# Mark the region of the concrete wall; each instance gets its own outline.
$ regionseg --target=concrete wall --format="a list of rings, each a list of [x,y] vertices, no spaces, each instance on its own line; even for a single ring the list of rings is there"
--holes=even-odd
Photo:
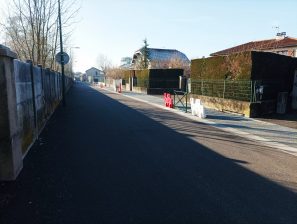
[[[251,117],[251,115],[250,102],[241,101],[237,100],[226,99],[215,97],[211,97],[199,95],[191,94],[191,97],[201,99],[202,103],[205,107],[215,109],[221,111],[227,111],[236,113],[241,114],[247,117]]]
[[[144,87],[139,87],[133,86],[132,89],[133,92],[147,94],[148,89]]]
[[[15,179],[19,173],[22,168],[23,164],[22,159],[21,142],[20,138],[17,118],[16,101],[15,81],[13,61],[17,56],[7,48],[0,46],[0,113],[0,180],[8,180]]]
[[[12,52],[8,49],[0,45],[0,135],[0,180],[14,180],[17,176],[22,168],[22,160],[37,137],[49,117],[54,111],[61,100],[62,90],[62,86],[61,75],[53,71],[36,66],[33,66],[31,62],[23,62],[16,59],[16,54]],[[72,81],[70,77],[66,77],[66,91],[70,88]]]

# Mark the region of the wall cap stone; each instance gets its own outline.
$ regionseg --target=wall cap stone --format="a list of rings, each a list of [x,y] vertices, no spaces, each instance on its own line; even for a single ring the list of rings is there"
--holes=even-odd
[[[10,57],[10,58],[14,59],[18,58],[17,54],[14,52],[10,50],[11,49],[5,46],[0,44],[0,56]]]

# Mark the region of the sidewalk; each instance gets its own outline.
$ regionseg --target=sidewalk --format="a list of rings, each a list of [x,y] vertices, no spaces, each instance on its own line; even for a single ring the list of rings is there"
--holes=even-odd
[[[169,109],[164,106],[163,97],[161,96],[155,96],[132,92],[123,91],[121,94],[128,97],[148,103],[154,106],[162,107],[163,109],[170,110],[181,115],[197,121],[199,121],[223,130],[237,135],[243,137],[253,140],[259,141],[263,145],[278,149],[287,153],[297,156],[297,129],[294,129],[275,124],[249,118],[234,114],[226,113],[206,108],[207,119],[200,119],[197,117],[191,115],[191,111],[189,109],[188,113],[183,112],[177,109]],[[113,91],[112,88],[104,88],[110,91]]]

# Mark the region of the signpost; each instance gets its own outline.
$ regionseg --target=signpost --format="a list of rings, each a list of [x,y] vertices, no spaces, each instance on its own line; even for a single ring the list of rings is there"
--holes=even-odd
[[[64,108],[66,106],[65,93],[65,82],[64,65],[68,63],[69,63],[70,58],[68,54],[66,52],[62,52],[62,51],[60,52],[55,55],[55,59],[57,63],[61,65],[62,75],[62,100]]]
[[[63,47],[62,30],[61,13],[61,9],[60,0],[58,0],[58,15],[59,21],[60,45],[60,60],[61,64],[62,82],[62,100],[64,108],[66,106],[65,93],[65,82],[64,65],[65,53],[63,51]]]
[[[60,52],[56,54],[55,58],[56,62],[60,64],[61,66],[63,62],[64,65],[69,63],[70,58],[68,54],[65,52]]]

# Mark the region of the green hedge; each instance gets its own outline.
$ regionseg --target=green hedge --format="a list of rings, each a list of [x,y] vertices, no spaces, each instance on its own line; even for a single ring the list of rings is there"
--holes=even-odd
[[[252,61],[251,52],[243,52],[243,53],[228,55],[230,56],[219,56],[207,58],[195,59],[191,61],[191,78],[194,79],[221,80],[223,79],[240,80],[250,80],[251,76],[252,65]]]
[[[149,79],[149,71],[148,69],[145,69],[141,70],[135,70],[135,75],[137,79],[137,86],[139,87],[143,87],[147,88],[148,87]]]
[[[131,70],[124,70],[122,71],[123,73],[122,79],[125,80],[125,83],[129,83],[129,77],[131,76],[132,72]]]
[[[192,83],[191,90],[195,94],[248,101],[249,100],[255,100],[255,91],[261,86],[265,87],[262,99],[277,99],[278,92],[290,92],[292,89],[294,73],[297,68],[297,59],[295,58],[268,52],[260,52],[254,51],[252,52],[246,52],[224,56],[205,58],[192,60],[191,67],[191,79]]]
[[[149,80],[149,70],[123,70],[122,73],[123,71],[122,79],[126,81],[123,82],[128,83],[129,83],[129,78],[134,76],[134,74],[137,78],[137,86],[144,87],[146,87],[147,84],[144,84],[144,80]]]
[[[147,80],[149,79],[149,71],[148,69],[145,69],[141,70],[135,70],[135,76],[138,78],[136,79]]]
[[[232,80],[191,80],[191,93],[194,94],[206,96],[222,98],[227,99],[232,99],[244,101],[250,101],[251,99],[252,89],[251,87],[252,81],[248,80],[240,80],[236,81]]]

